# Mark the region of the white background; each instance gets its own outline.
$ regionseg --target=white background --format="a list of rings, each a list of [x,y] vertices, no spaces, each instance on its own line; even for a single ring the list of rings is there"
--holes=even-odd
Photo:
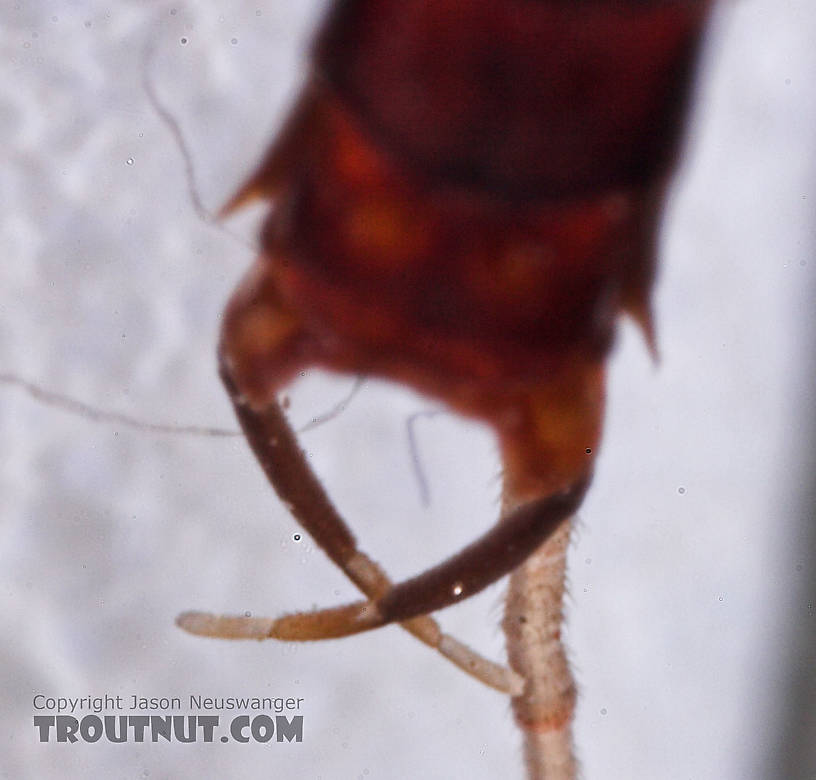
[[[567,640],[581,690],[575,736],[586,778],[755,778],[775,776],[770,764],[785,715],[791,630],[813,620],[802,585],[813,575],[813,553],[803,542],[808,514],[799,506],[813,392],[807,373],[814,304],[816,6],[806,0],[743,0],[721,6],[706,57],[687,161],[666,217],[656,308],[661,363],[653,366],[635,329],[626,323],[612,359],[607,427],[597,472],[571,552]],[[300,646],[225,643],[186,636],[173,625],[174,615],[189,608],[262,614],[341,603],[357,596],[308,539],[294,543],[295,525],[275,499],[241,440],[162,436],[94,422],[37,403],[12,384],[0,385],[0,697],[0,765],[6,777],[521,778],[518,741],[506,699],[477,685],[394,627],[348,640]],[[231,411],[214,371],[214,347],[222,304],[253,255],[246,245],[201,220],[194,211],[179,150],[144,94],[143,52],[152,45],[151,77],[187,139],[202,200],[215,209],[256,162],[302,78],[302,51],[323,4],[316,2],[31,2],[7,0],[0,10],[0,369],[96,405],[156,422],[233,426]],[[444,415],[418,422],[421,457],[431,484],[432,505],[424,510],[411,470],[404,423],[409,414],[435,406],[421,397],[370,381],[338,419],[303,436],[303,445],[368,552],[399,578],[415,573],[469,541],[493,522],[500,488],[495,450],[487,431]],[[34,739],[32,697],[36,695],[267,695],[304,697],[305,739],[301,745],[41,745]],[[440,617],[445,628],[497,658],[502,657],[501,585]],[[291,391],[291,417],[300,425],[344,397],[352,380],[311,374]],[[261,209],[228,223],[247,242],[253,241]]]

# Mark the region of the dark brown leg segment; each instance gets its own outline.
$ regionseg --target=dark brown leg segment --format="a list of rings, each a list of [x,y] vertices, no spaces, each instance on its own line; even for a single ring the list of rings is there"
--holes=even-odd
[[[279,404],[273,400],[261,412],[253,409],[237,389],[225,361],[222,361],[221,374],[234,405],[237,416],[252,449],[275,491],[301,525],[324,551],[369,599],[375,600],[391,592],[392,584],[381,568],[358,549],[353,534],[334,507],[309,465]],[[330,638],[352,632],[336,632],[328,622],[318,620],[319,613],[308,613],[303,616],[310,625],[308,635],[300,636],[291,624],[300,616],[291,614],[280,619],[254,618],[212,615],[208,613],[187,612],[176,620],[182,628],[194,634],[223,638],[270,638],[300,640]],[[488,685],[504,693],[517,694],[524,684],[521,678],[510,670],[480,656],[454,638],[441,632],[437,623],[419,610],[416,617],[402,621],[402,627],[468,673]],[[285,635],[275,629],[280,621],[290,627]]]
[[[373,601],[356,603],[336,608],[284,616],[276,620],[273,629],[275,638],[293,640],[309,640],[344,636],[379,627],[395,621],[403,621],[449,606],[475,594],[515,568],[543,543],[560,525],[576,511],[588,486],[588,478],[577,483],[565,492],[534,501],[515,510],[476,542],[437,566],[413,578],[390,587],[383,596]]]

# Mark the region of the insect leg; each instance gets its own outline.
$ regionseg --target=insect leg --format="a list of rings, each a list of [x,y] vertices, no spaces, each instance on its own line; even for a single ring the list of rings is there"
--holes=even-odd
[[[518,566],[556,530],[578,508],[590,481],[586,477],[565,491],[529,503],[515,510],[478,540],[442,563],[411,579],[388,587],[380,569],[362,554],[344,546],[347,528],[334,524],[332,529],[333,558],[361,589],[378,594],[369,601],[305,613],[296,613],[257,623],[255,628],[266,632],[264,636],[291,641],[306,641],[341,637],[372,629],[394,622],[404,622],[456,603],[488,586]],[[327,518],[318,511],[309,520],[317,520],[321,529]],[[277,485],[278,477],[269,477]],[[367,580],[373,573],[375,582]]]
[[[304,641],[339,637],[414,618],[456,603],[479,591],[520,565],[579,507],[590,480],[592,462],[586,455],[598,441],[603,400],[603,372],[594,359],[580,358],[566,361],[561,371],[553,373],[544,384],[505,398],[514,414],[506,415],[500,431],[505,467],[505,485],[517,501],[495,527],[465,549],[422,574],[393,586],[378,567],[357,549],[354,537],[305,461],[282,411],[270,395],[250,386],[253,376],[266,370],[244,354],[238,364],[228,359],[231,346],[241,341],[232,339],[228,312],[221,373],[235,404],[237,417],[260,464],[281,499],[338,566],[369,596],[369,600],[332,609],[288,615],[263,623],[264,636],[291,641]],[[256,312],[259,296],[248,294],[250,323],[261,322],[272,314]],[[244,399],[237,390],[243,376],[251,399]],[[278,334],[277,325],[260,328]],[[275,305],[271,296],[265,297],[267,307]]]
[[[511,700],[516,721],[523,734],[525,759],[530,778],[576,778],[577,768],[572,741],[572,722],[577,698],[575,682],[571,673],[562,639],[563,607],[567,553],[572,522],[567,521],[531,556],[510,575],[503,625],[509,663],[526,681],[523,692]]]
[[[248,442],[276,493],[315,542],[369,599],[378,599],[391,590],[392,583],[382,569],[359,549],[351,530],[335,508],[306,459],[280,405],[272,398],[260,409],[250,404],[238,386],[227,347],[222,343],[221,374]],[[432,618],[422,615],[402,622],[405,629],[469,674],[503,693],[517,694],[523,686],[522,678],[507,668],[485,659],[451,636],[444,634]],[[270,620],[264,618],[216,616],[205,613],[189,612],[179,616],[177,622],[185,630],[195,634],[223,638],[268,638]],[[236,295],[237,305],[230,308],[239,316],[246,313],[254,321],[269,319],[274,313],[269,309],[271,297],[264,298],[265,311],[262,318],[257,309],[264,278],[256,268]],[[289,355],[291,343],[300,337],[296,327],[279,328],[280,350]],[[225,342],[234,347],[236,342],[228,337]]]

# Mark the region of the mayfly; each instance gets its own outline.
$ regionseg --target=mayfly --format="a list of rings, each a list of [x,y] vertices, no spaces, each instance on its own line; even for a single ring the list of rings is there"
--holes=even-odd
[[[571,518],[588,489],[601,434],[606,361],[621,314],[636,320],[654,352],[650,297],[661,203],[677,154],[698,45],[710,5],[707,0],[340,0],[331,7],[312,49],[312,74],[285,125],[258,168],[224,210],[228,212],[257,197],[275,204],[262,230],[260,255],[227,306],[219,352],[221,374],[245,434],[269,481],[304,529],[367,597],[358,603],[267,619],[185,613],[179,624],[197,634],[296,641],[336,638],[398,622],[476,676],[513,696],[515,718],[525,733],[529,776],[568,778],[576,773],[569,732],[576,694],[559,640],[565,552]],[[504,479],[503,512],[497,525],[465,549],[410,580],[396,584],[363,553],[304,459],[276,396],[302,369],[312,366],[398,381],[492,427],[500,446]],[[505,575],[512,573],[504,622],[511,670],[493,666],[442,633],[427,614],[463,600]]]

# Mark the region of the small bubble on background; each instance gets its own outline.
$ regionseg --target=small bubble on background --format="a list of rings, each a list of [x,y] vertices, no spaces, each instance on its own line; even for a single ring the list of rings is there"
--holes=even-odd
[[[188,39],[186,37],[182,37],[180,40],[180,42],[182,45],[186,45],[188,43]]]
[[[591,557],[587,557],[585,560],[585,562],[587,565],[591,565],[592,561],[592,559]]]
[[[244,616],[248,618],[250,618],[252,615],[251,611],[248,611],[248,610],[244,612]]]
[[[127,165],[132,166],[134,163],[134,159],[131,157],[126,160]]]
[[[601,715],[605,716],[607,713],[607,709],[605,708],[601,708],[600,713]]]
[[[590,454],[592,453],[592,449],[590,448],[586,448],[585,452],[587,453],[585,454]]]
[[[301,534],[297,533],[295,533],[292,538],[293,538],[293,541],[298,542],[300,542],[302,538]]]
[[[230,42],[231,42],[232,45],[237,45],[238,41],[238,39],[236,38],[232,38]]]
[[[686,493],[686,488],[681,486],[682,487],[678,487],[678,493],[682,495]]]
[[[721,594],[718,598],[719,603],[724,601],[724,598]]]

